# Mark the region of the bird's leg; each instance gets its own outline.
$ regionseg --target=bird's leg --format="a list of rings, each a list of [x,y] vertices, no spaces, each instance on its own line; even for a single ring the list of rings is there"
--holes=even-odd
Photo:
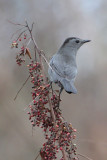
[[[60,102],[60,97],[63,90],[63,86],[62,85],[59,91],[59,95],[58,106],[59,108]]]
[[[52,85],[52,81],[50,81],[50,86],[52,91],[52,95],[53,95],[53,91],[54,93]]]
[[[63,87],[61,87],[59,91],[59,98],[60,100],[60,96],[63,90]]]

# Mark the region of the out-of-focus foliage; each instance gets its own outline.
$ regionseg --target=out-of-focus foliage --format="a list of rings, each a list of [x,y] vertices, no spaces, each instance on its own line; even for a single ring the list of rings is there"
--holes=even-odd
[[[31,99],[30,95],[31,87],[29,83],[24,87],[16,101],[13,100],[16,93],[24,81],[28,77],[25,67],[18,67],[15,63],[15,58],[14,49],[10,50],[11,35],[19,28],[7,22],[8,19],[17,23],[23,23],[26,17],[29,23],[35,22],[33,34],[39,46],[46,54],[50,58],[57,50],[66,37],[75,36],[85,39],[91,39],[90,44],[86,45],[79,50],[77,59],[78,67],[78,74],[76,82],[76,86],[78,90],[78,95],[69,95],[63,91],[61,104],[62,106],[63,114],[67,121],[72,122],[74,127],[77,128],[78,133],[77,135],[77,139],[78,152],[79,152],[95,160],[107,160],[107,137],[106,139],[107,132],[107,83],[107,44],[107,23],[106,19],[107,11],[107,4],[106,0],[75,0],[34,0],[0,0],[0,158],[3,160],[9,160],[13,159],[17,160],[21,159],[25,160],[34,159],[40,148],[43,140],[41,130],[35,129],[32,137],[32,129],[26,113],[28,111],[23,109],[29,104]]]

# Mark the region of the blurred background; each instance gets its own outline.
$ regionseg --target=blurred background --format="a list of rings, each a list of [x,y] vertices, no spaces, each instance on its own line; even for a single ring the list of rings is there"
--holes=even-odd
[[[75,142],[78,148],[78,152],[87,156],[95,160],[107,160],[107,15],[107,1],[105,0],[58,0],[0,0],[0,160],[34,160],[43,142],[43,136],[39,128],[34,128],[32,137],[32,129],[30,121],[28,119],[27,110],[24,110],[28,105],[31,100],[31,86],[29,81],[25,87],[24,87],[15,101],[13,100],[17,92],[25,80],[29,76],[25,66],[19,67],[15,63],[16,50],[11,50],[11,35],[19,28],[7,22],[8,19],[17,23],[23,23],[26,17],[30,25],[33,22],[35,22],[33,33],[39,47],[45,52],[47,57],[50,58],[58,49],[64,40],[68,37],[75,36],[85,39],[89,39],[93,40],[80,48],[77,58],[78,70],[78,75],[75,84],[78,91],[78,95],[69,95],[63,91],[62,96],[61,109],[66,120],[72,124],[77,130],[77,137]],[[80,160],[84,159],[82,156]]]

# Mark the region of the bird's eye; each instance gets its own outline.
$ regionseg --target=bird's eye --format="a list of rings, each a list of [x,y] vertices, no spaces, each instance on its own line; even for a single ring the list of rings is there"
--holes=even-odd
[[[79,43],[79,40],[76,40],[76,43]]]

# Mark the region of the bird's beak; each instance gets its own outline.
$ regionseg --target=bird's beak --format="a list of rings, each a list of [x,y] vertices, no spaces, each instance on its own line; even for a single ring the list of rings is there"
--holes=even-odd
[[[90,40],[83,40],[82,43],[86,43],[92,41]]]

